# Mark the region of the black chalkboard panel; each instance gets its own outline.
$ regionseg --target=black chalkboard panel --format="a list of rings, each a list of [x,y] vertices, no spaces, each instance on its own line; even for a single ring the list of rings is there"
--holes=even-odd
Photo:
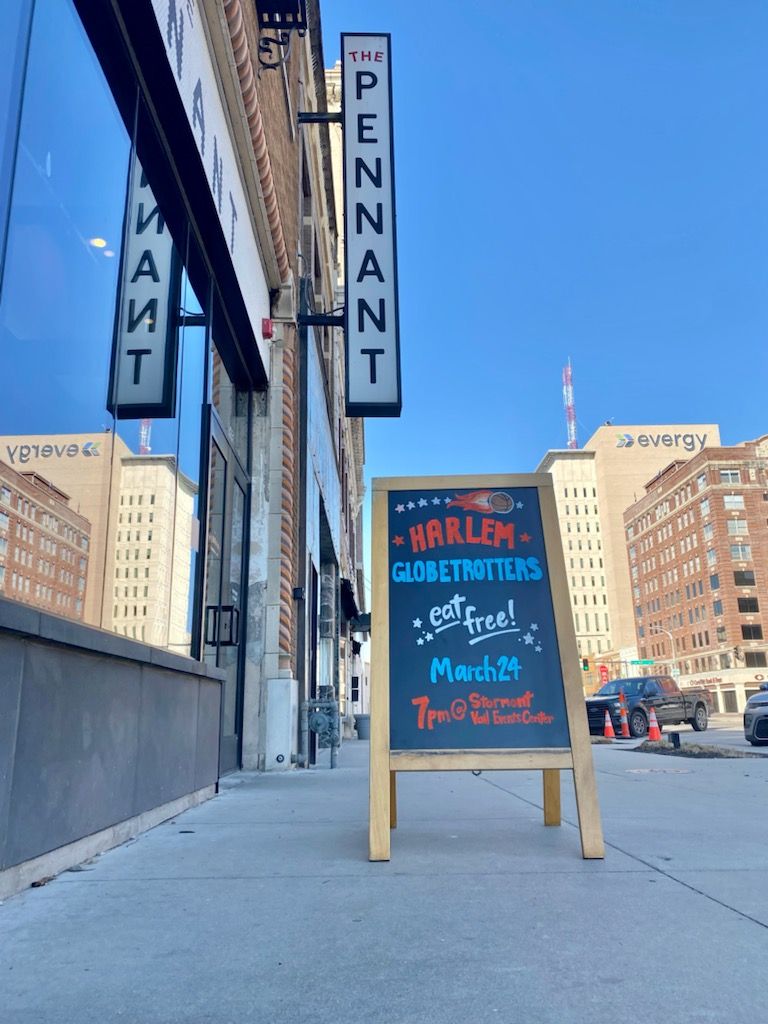
[[[388,492],[390,723],[391,750],[513,749],[570,746],[562,676],[538,494],[536,487],[471,490],[425,489]]]

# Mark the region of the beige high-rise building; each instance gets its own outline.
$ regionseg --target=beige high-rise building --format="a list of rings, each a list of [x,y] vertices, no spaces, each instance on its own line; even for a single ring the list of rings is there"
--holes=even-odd
[[[646,482],[674,460],[690,458],[704,448],[721,444],[718,424],[674,425],[602,425],[581,449],[549,450],[536,469],[552,474],[577,639],[582,656],[610,655],[624,661],[637,657],[633,604],[622,513],[643,494]]]
[[[176,469],[175,457],[168,455],[123,455],[113,562],[106,575],[114,582],[110,613],[105,616],[105,628],[183,654],[189,654],[191,637],[188,623],[191,586],[191,552],[198,549],[199,543],[194,508],[197,486]]]

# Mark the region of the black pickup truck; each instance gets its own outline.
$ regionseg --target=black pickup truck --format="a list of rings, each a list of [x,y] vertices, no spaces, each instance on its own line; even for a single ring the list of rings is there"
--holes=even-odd
[[[659,675],[654,676],[619,679],[608,682],[598,692],[586,698],[586,706],[590,734],[603,735],[605,719],[605,710],[609,711],[617,736],[620,729],[620,710],[619,695],[622,691],[626,699],[630,735],[639,739],[647,734],[650,710],[654,708],[659,726],[688,723],[697,731],[705,731],[712,708],[712,699],[708,690],[701,688],[681,691],[671,676]]]

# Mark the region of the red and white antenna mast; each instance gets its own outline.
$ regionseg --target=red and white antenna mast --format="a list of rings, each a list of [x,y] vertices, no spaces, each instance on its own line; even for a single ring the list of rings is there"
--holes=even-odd
[[[152,419],[142,419],[140,423],[139,442],[139,455],[147,455],[151,453],[151,439]]]
[[[563,368],[562,376],[563,390],[563,402],[566,413],[567,431],[568,440],[567,445],[568,449],[577,449],[578,445],[576,429],[576,415],[571,362],[569,357],[566,367]]]

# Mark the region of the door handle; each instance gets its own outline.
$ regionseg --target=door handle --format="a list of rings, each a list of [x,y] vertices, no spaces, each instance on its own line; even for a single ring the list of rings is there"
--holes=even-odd
[[[231,605],[229,606],[221,606],[220,610],[219,627],[219,642],[220,646],[237,646],[239,642],[239,619],[240,615],[238,606]]]

